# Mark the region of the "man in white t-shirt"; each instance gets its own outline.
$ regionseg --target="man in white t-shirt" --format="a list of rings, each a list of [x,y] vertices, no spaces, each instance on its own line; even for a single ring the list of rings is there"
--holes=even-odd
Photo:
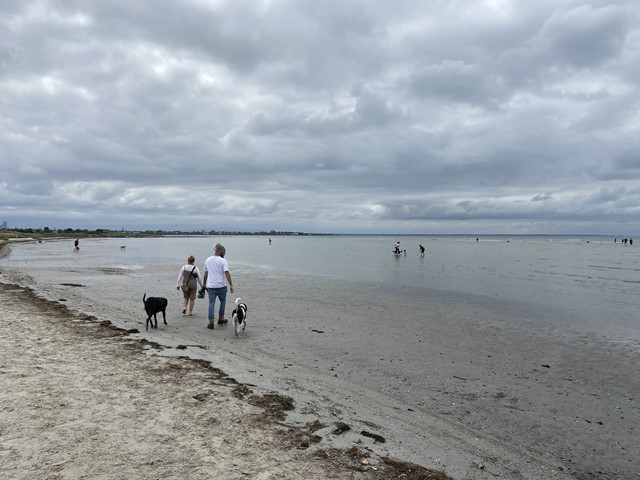
[[[209,322],[207,328],[214,329],[214,323],[215,303],[217,297],[220,301],[218,313],[218,325],[225,325],[229,322],[224,318],[227,289],[226,283],[228,282],[231,294],[234,290],[233,284],[227,262],[224,258],[226,251],[225,247],[219,243],[215,245],[214,255],[207,258],[204,265],[204,277],[203,282],[209,296],[208,318]]]

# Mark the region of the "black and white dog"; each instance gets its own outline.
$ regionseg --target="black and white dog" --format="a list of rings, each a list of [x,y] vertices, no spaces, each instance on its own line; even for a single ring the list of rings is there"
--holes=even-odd
[[[150,297],[146,300],[146,292],[143,297],[143,301],[145,310],[148,316],[146,323],[146,331],[149,327],[150,322],[152,327],[157,329],[158,324],[157,317],[157,313],[162,313],[163,315],[164,324],[167,325],[166,318],[166,310],[168,303],[167,299],[162,297]],[[155,326],[151,318],[152,314],[155,320]]]
[[[235,336],[240,337],[239,330],[241,326],[243,332],[246,328],[247,308],[246,303],[241,303],[241,298],[237,298],[235,301],[236,308],[233,310],[232,315]]]

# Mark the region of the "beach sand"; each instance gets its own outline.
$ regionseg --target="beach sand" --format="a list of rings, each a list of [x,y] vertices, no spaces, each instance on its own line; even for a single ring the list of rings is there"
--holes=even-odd
[[[195,317],[181,317],[178,297],[165,271],[84,270],[70,267],[47,271],[28,265],[22,270],[0,271],[2,305],[7,305],[8,321],[2,321],[0,378],[12,388],[2,390],[3,449],[0,453],[0,475],[6,471],[18,478],[201,478],[445,478],[439,471],[457,480],[512,479],[638,479],[637,350],[598,342],[588,335],[568,343],[546,330],[524,333],[483,316],[481,309],[470,321],[435,309],[428,311],[428,335],[415,331],[426,312],[416,309],[401,323],[384,322],[398,311],[411,312],[388,297],[366,305],[355,302],[330,280],[301,281],[297,276],[279,277],[232,265],[236,284],[250,294],[249,327],[244,339],[233,339],[230,326],[206,331],[206,302],[197,299]],[[171,299],[167,325],[145,332],[141,298],[143,290]],[[312,318],[314,328],[296,326],[296,319]],[[391,347],[399,342],[407,347],[401,356]],[[371,320],[363,324],[350,320],[362,316]],[[365,298],[375,298],[377,292],[363,292]]]
[[[40,299],[30,289],[0,283],[0,302],[3,314],[0,326],[0,376],[2,383],[0,394],[0,477],[6,479],[120,479],[124,478],[243,479],[418,478],[444,480],[450,477],[405,462],[373,456],[364,444],[346,449],[318,449],[308,454],[305,447],[315,440],[310,432],[323,427],[318,423],[305,428],[287,426],[283,421],[287,411],[293,408],[293,399],[274,392],[260,395],[204,362],[153,355],[163,346],[133,338],[125,331],[86,315],[71,312],[62,304]]]

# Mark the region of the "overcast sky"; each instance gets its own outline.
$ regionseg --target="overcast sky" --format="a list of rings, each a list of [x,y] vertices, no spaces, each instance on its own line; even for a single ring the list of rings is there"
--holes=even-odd
[[[214,230],[278,230],[347,233],[594,233],[620,236],[640,233],[640,1],[498,0],[333,1],[232,0],[1,0],[0,5],[0,220],[17,227]]]

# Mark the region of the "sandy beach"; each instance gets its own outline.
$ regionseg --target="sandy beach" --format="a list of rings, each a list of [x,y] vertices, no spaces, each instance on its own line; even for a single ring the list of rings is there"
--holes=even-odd
[[[326,479],[333,478],[417,478],[445,480],[447,475],[394,459],[375,457],[364,441],[347,449],[318,449],[306,454],[309,443],[318,441],[311,432],[325,427],[318,422],[305,428],[291,427],[282,422],[287,411],[293,408],[293,399],[273,392],[260,395],[204,362],[155,355],[163,346],[131,338],[127,332],[89,316],[70,312],[63,305],[38,298],[31,289],[0,283],[0,302],[3,306],[3,317],[0,329],[1,420],[0,477],[7,479],[229,478],[288,478]],[[328,427],[339,435],[340,424]]]
[[[236,279],[251,296],[251,305],[262,310],[243,339],[237,342],[226,329],[204,330],[205,302],[197,301],[195,317],[180,317],[175,292],[158,280],[159,272],[147,272],[143,283],[173,301],[167,324],[145,333],[138,288],[131,292],[132,278],[122,271],[85,272],[76,269],[57,273],[58,285],[47,271],[5,271],[0,263],[0,299],[6,308],[1,328],[1,363],[3,422],[0,472],[16,478],[318,478],[589,479],[638,478],[637,401],[637,350],[612,347],[585,335],[578,343],[564,343],[547,330],[528,335],[496,325],[478,313],[473,336],[464,334],[469,324],[439,311],[430,312],[430,336],[407,344],[407,358],[387,358],[381,349],[377,365],[371,366],[370,346],[411,338],[411,331],[388,327],[372,333],[353,324],[347,333],[340,329],[344,319],[363,313],[327,281],[302,286],[297,278],[265,278],[256,272],[236,268]],[[364,386],[355,381],[373,368],[384,371],[387,384]],[[323,328],[286,330],[289,320],[312,315]],[[381,297],[380,304],[367,307],[384,317],[402,308]],[[429,379],[429,398],[416,397],[412,385],[419,377]],[[334,352],[332,363],[320,360],[320,350]],[[305,301],[286,302],[290,291],[295,291]],[[326,295],[332,297],[335,308],[320,308]],[[393,365],[404,364],[406,373],[402,379]],[[517,440],[529,435],[526,446]],[[259,353],[254,341],[262,339]]]

